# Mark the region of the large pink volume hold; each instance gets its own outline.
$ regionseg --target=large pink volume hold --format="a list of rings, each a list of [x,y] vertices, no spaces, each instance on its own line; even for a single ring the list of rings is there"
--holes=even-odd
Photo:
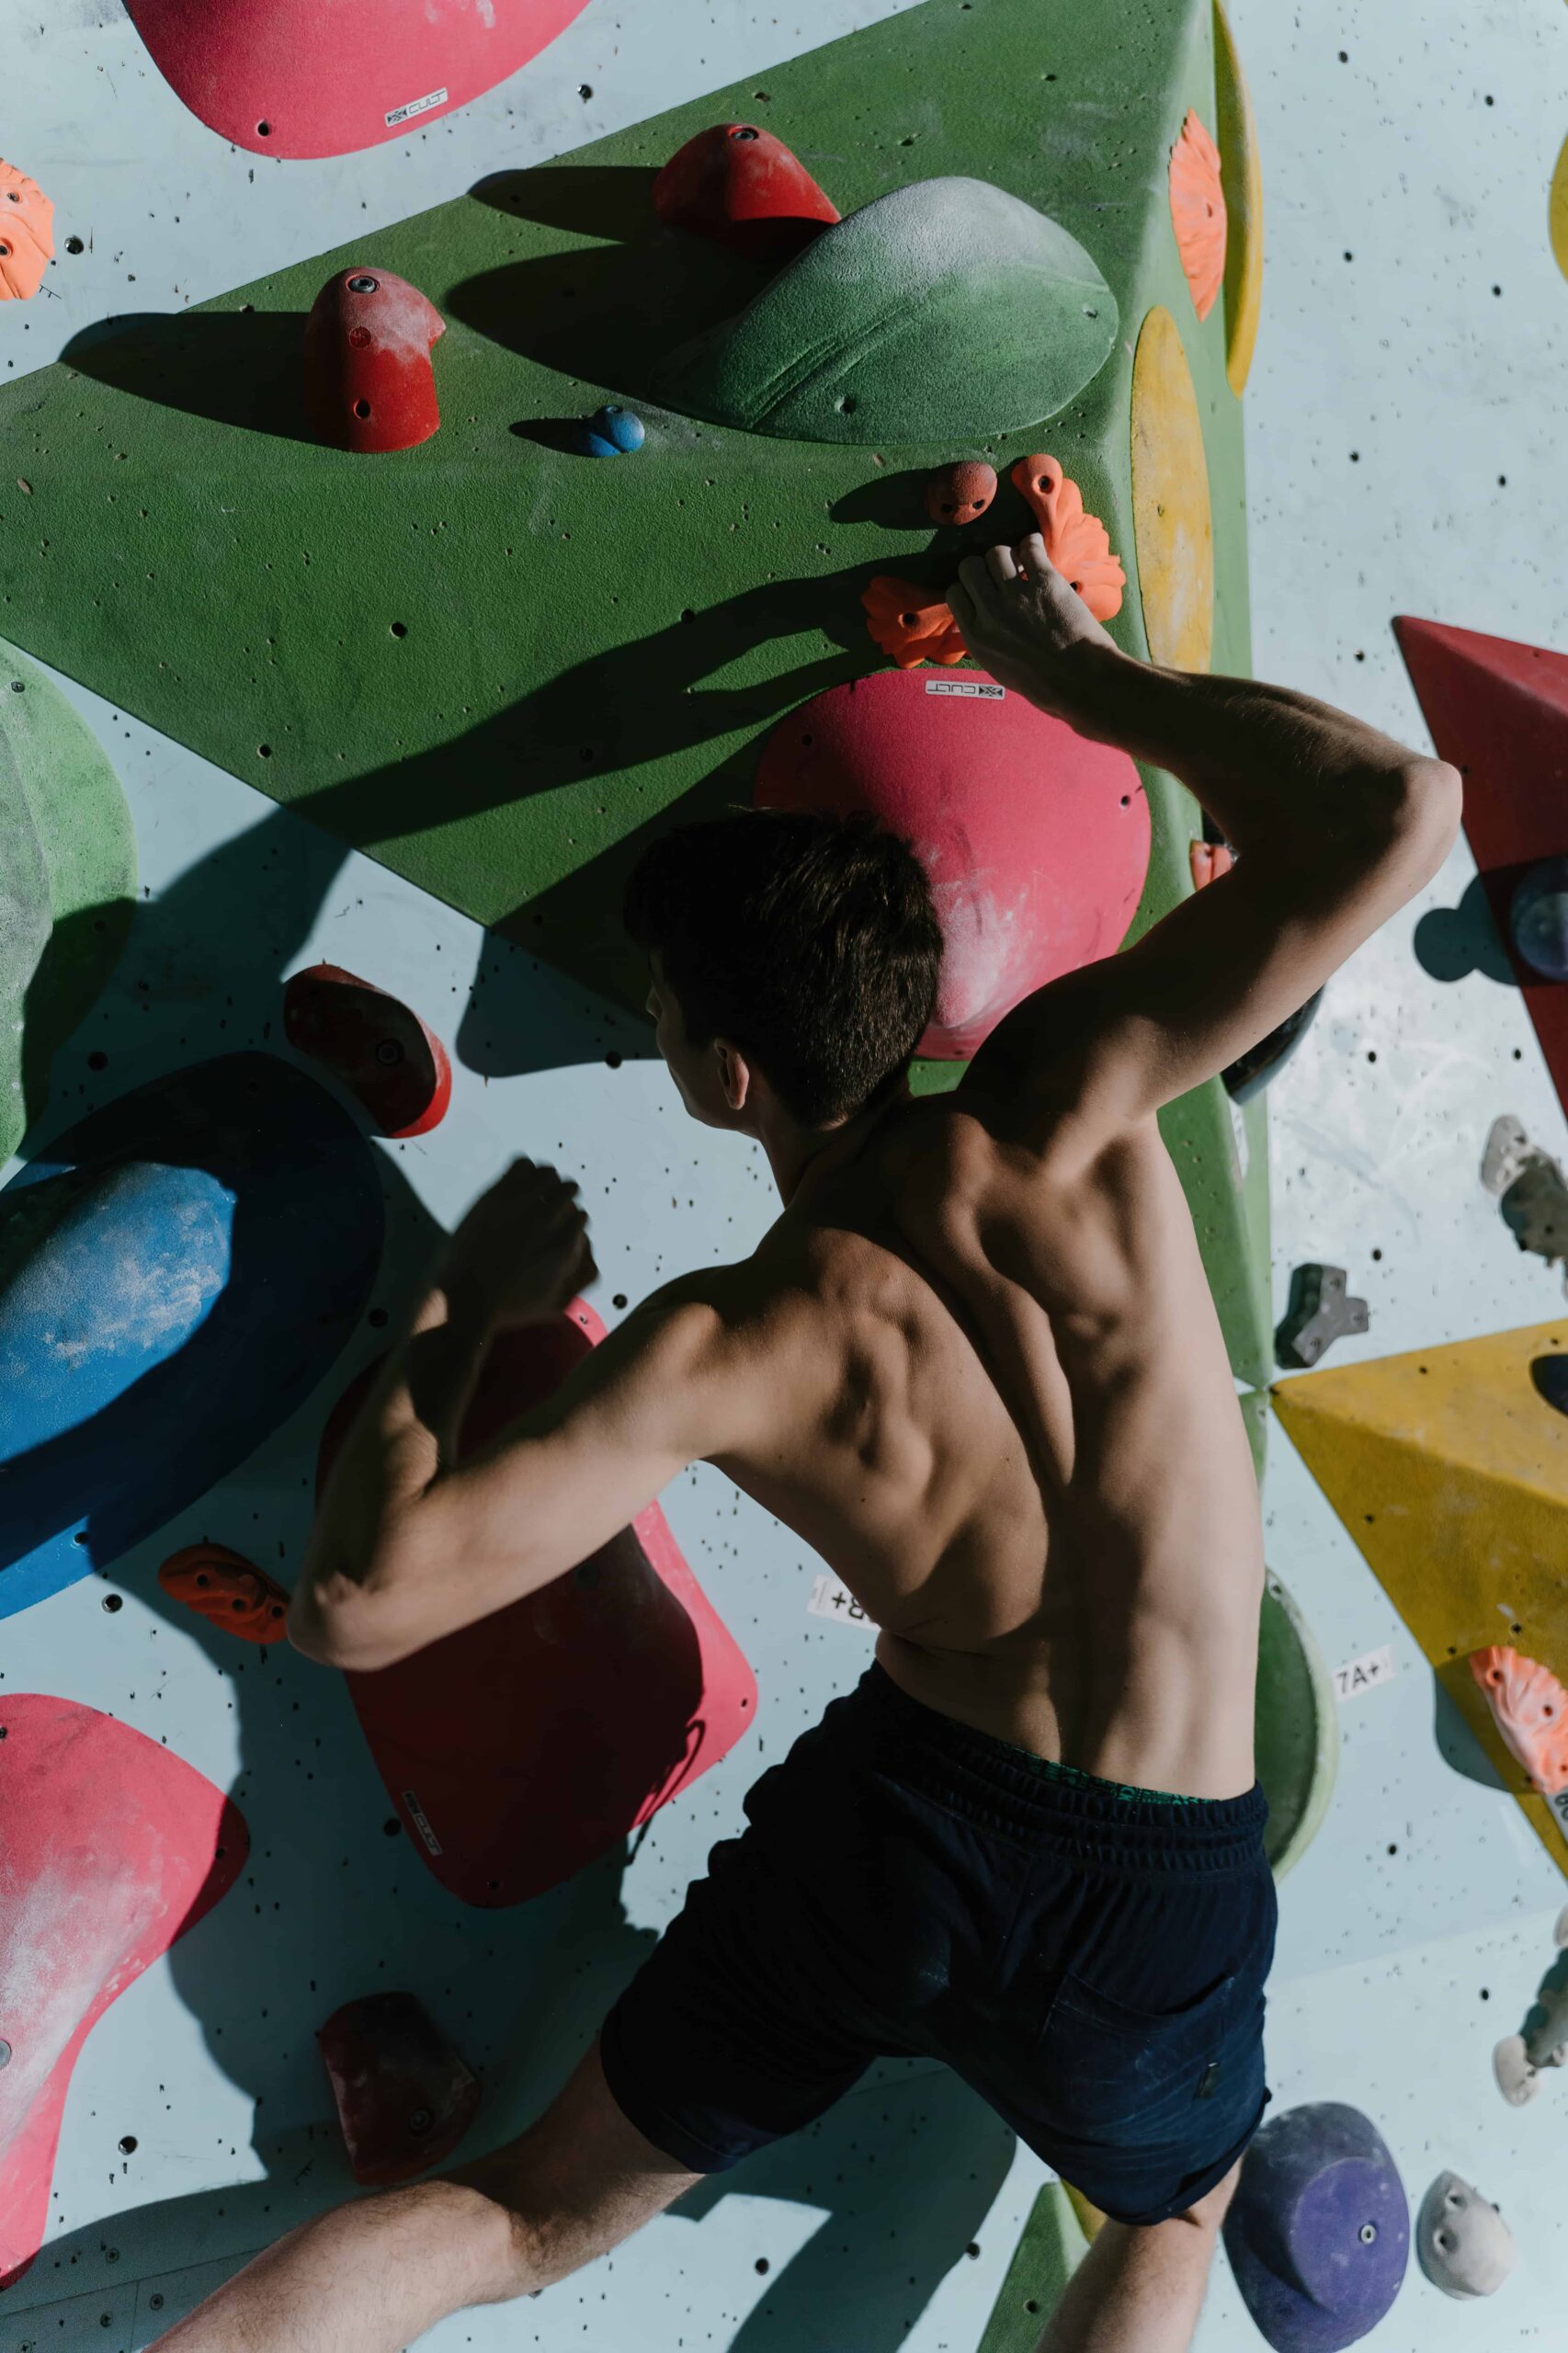
[[[111,2002],[226,1893],[247,1858],[248,1837],[243,1817],[216,1787],[165,1747],[111,1717],[64,1699],[35,1695],[0,1696],[0,2289],[11,2285],[31,2264],[43,2239],[62,2110],[74,2063],[89,2030]]]
[[[1142,897],[1150,856],[1151,815],[1136,766],[1122,751],[1086,740],[981,672],[965,668],[939,677],[917,669],[881,671],[829,690],[789,713],[770,735],[759,767],[754,799],[759,807],[873,812],[915,847],[926,867],[946,942],[936,1015],[919,1050],[934,1058],[969,1059],[1009,1009],[1044,983],[1116,951]]]
[[[484,93],[549,46],[583,9],[587,0],[127,0],[128,10],[160,72],[190,111],[221,137],[259,153],[295,158],[345,154],[408,132]]]
[[[623,1838],[723,1757],[755,1721],[757,1685],[744,1654],[688,1567],[657,1504],[652,1503],[611,1541],[545,1586],[391,1665],[345,1678],[375,1762],[411,1840],[432,1874],[459,1900],[484,1909],[513,1905],[562,1882]],[[460,1459],[553,1393],[606,1335],[597,1313],[580,1299],[551,1321],[495,1335],[460,1432]],[[370,1367],[348,1388],[327,1421],[317,1477],[322,1483],[375,1372]]]

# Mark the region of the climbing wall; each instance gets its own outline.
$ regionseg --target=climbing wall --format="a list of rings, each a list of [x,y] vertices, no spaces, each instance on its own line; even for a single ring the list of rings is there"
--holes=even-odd
[[[748,1244],[771,1211],[766,1166],[682,1120],[611,921],[617,878],[648,825],[752,796],[763,748],[809,699],[892,676],[860,596],[879,573],[937,593],[960,546],[1024,523],[1016,458],[1047,450],[1104,522],[1127,586],[1110,626],[1130,651],[1244,670],[1250,663],[1240,433],[1244,414],[1258,666],[1415,740],[1421,720],[1384,623],[1393,612],[1568,648],[1568,612],[1532,518],[1551,512],[1565,301],[1548,214],[1568,17],[1487,19],[1441,0],[1420,60],[1383,11],[1301,23],[1239,0],[1230,30],[1200,6],[1117,5],[1090,46],[1074,11],[981,1],[806,0],[787,28],[710,0],[558,9],[554,40],[518,61],[423,51],[383,94],[353,56],[239,60],[231,86],[185,89],[169,40],[186,10],[0,5],[17,90],[0,142],[54,209],[20,180],[0,275],[0,949],[25,1051],[8,1070],[28,1267],[69,1269],[73,1220],[101,1203],[138,1239],[147,1285],[174,1262],[157,1254],[176,1215],[196,1219],[219,1287],[269,1230],[299,1234],[289,1273],[343,1299],[314,1358],[282,1366],[254,1348],[226,1402],[225,1448],[193,1459],[121,1368],[94,1366],[142,1518],[114,1518],[125,1478],[96,1502],[35,1378],[26,1287],[0,1256],[1,1346],[21,1334],[28,1543],[0,1570],[0,1716],[19,1693],[140,1737],[99,1780],[131,1824],[118,1847],[85,1843],[58,2140],[26,2184],[42,2247],[0,2304],[0,2350],[145,2346],[249,2252],[355,2186],[328,2062],[373,1997],[403,1994],[400,2080],[437,2084],[415,2155],[525,2121],[566,2073],[752,1779],[866,1663],[871,1634],[795,1541],[706,1472],[663,1497],[665,1551],[644,1532],[597,1591],[697,1581],[713,1643],[739,1660],[733,1745],[641,1820],[562,1809],[579,1847],[521,1902],[472,1870],[460,1888],[400,1748],[352,1681],[274,1638],[308,1525],[323,1427],[472,1193],[517,1151],[542,1153],[582,1176],[610,1325],[665,1276]],[[1271,1560],[1259,1756],[1277,1797],[1277,1867],[1288,1869],[1270,2059],[1278,2107],[1352,2101],[1376,2120],[1415,2200],[1441,2165],[1502,2199],[1523,2254],[1518,2273],[1482,2315],[1449,2302],[1415,2273],[1369,2342],[1384,2349],[1551,2342],[1568,2280],[1551,2191],[1562,2084],[1510,2109],[1491,2080],[1551,1961],[1562,1885],[1472,1682],[1455,1700],[1389,1566],[1361,1544],[1366,1472],[1322,1483],[1277,1435],[1265,1489]],[[1215,1085],[1176,1107],[1167,1131],[1192,1202],[1260,1455],[1272,1353],[1291,1267],[1333,1258],[1372,1311],[1300,1384],[1533,1324],[1553,1312],[1556,1278],[1516,1250],[1475,1179],[1493,1117],[1508,1108],[1567,1158],[1558,1102],[1464,856],[1328,995],[1269,1096],[1275,1159],[1272,1307],[1265,1108]],[[758,290],[758,268],[718,247],[681,256],[648,204],[653,172],[688,134],[727,119],[781,136],[852,220],[858,209],[945,175],[979,174],[1061,224],[1092,258],[1118,313],[1099,371],[1056,413],[945,416],[910,438],[816,438],[739,421],[709,335]],[[1079,2247],[1041,2166],[940,2071],[891,2062],[820,2124],[528,2309],[540,2345],[690,2343],[749,2353],[835,2343],[1029,2353],[1044,2299]],[[363,458],[306,437],[304,315],[327,279],[374,263],[431,300],[444,325],[431,357],[440,429],[415,448]],[[177,1941],[111,1948],[137,1823],[163,1823],[176,1790],[199,1845],[209,1901]],[[1189,883],[1200,814],[1167,778],[1140,774],[1150,821],[1138,931]],[[259,1057],[313,1160],[250,1115],[243,1169],[221,1159],[207,1090]],[[926,470],[983,456],[1001,477],[989,514],[949,525],[926,512]],[[146,1090],[187,1101],[179,1160],[114,1158]],[[646,426],[628,457],[583,455],[574,420],[605,400]],[[1222,2261],[1199,2353],[1260,2341]],[[341,1201],[369,1169],[359,1237],[380,1235],[359,1278],[337,1244]],[[164,1363],[199,1370],[199,1283],[163,1334]],[[517,2316],[468,2315],[428,2341],[502,2346]],[[0,2003],[40,1944],[0,1921]],[[1189,120],[1214,135],[1230,234]]]

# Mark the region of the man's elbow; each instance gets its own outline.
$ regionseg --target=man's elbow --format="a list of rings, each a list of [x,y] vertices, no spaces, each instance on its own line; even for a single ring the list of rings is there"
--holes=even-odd
[[[290,1606],[286,1628],[291,1645],[312,1661],[347,1672],[369,1672],[396,1663],[420,1646],[417,1641],[402,1640],[384,1597],[369,1582],[354,1583],[339,1575],[301,1577]]]
[[[1422,887],[1440,870],[1458,836],[1462,815],[1463,784],[1460,770],[1450,763],[1437,758],[1415,760],[1400,771],[1391,805],[1390,821],[1394,852],[1410,873],[1412,889]]]

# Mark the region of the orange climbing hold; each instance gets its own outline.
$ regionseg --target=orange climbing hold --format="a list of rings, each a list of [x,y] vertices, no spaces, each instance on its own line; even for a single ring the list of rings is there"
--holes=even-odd
[[[39,290],[46,266],[53,254],[52,225],[53,205],[36,182],[17,168],[0,160],[0,300],[28,300]]]
[[[1568,1692],[1550,1669],[1506,1646],[1490,1646],[1471,1654],[1471,1668],[1489,1706],[1504,1745],[1529,1776],[1533,1787],[1549,1799],[1568,1789]]]
[[[935,469],[927,477],[923,494],[926,514],[937,524],[963,524],[978,518],[990,507],[998,488],[996,472],[987,463],[981,460],[961,460]]]
[[[1216,301],[1224,276],[1227,238],[1227,211],[1221,186],[1221,157],[1213,139],[1195,110],[1189,109],[1170,160],[1169,199],[1176,242],[1199,321],[1207,319]]]
[[[1022,457],[1012,468],[1010,478],[1030,508],[1053,565],[1065,575],[1097,620],[1106,621],[1119,612],[1127,575],[1109,546],[1108,535],[1100,520],[1085,512],[1078,485],[1065,475],[1058,460],[1047,454]]]
[[[947,602],[933,590],[893,575],[876,575],[861,594],[870,633],[878,646],[903,670],[927,660],[949,666],[964,658],[965,649]]]
[[[215,1624],[252,1643],[269,1644],[285,1639],[290,1594],[245,1557],[219,1543],[201,1542],[180,1549],[163,1563],[157,1574],[162,1590]]]
[[[1194,890],[1199,890],[1231,870],[1234,862],[1233,852],[1228,843],[1193,839],[1189,844],[1189,861]]]

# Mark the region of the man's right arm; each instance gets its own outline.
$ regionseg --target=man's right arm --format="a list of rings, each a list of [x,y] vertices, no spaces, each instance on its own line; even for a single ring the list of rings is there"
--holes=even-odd
[[[1008,551],[965,565],[964,639],[977,657],[1089,738],[1113,743],[1178,777],[1218,822],[1238,855],[1233,869],[1172,910],[1134,946],[1036,991],[1001,1022],[972,1064],[974,1084],[1037,1093],[1054,1138],[1092,1149],[1230,1064],[1296,1011],[1350,954],[1433,877],[1456,836],[1462,792],[1459,772],[1303,694],[1254,681],[1165,670],[1119,653],[1031,539],[1021,550],[1030,578],[1008,577]]]

